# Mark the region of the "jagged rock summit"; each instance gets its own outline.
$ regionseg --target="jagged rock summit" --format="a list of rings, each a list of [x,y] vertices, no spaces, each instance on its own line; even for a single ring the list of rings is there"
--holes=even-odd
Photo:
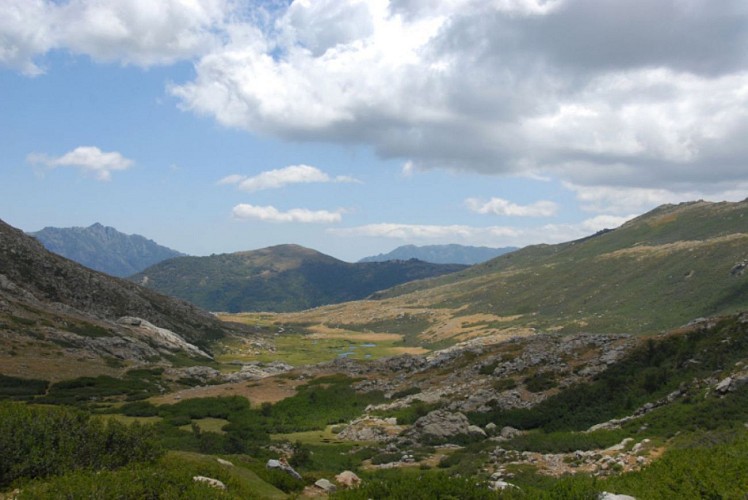
[[[70,259],[92,269],[117,277],[127,277],[164,260],[185,255],[184,254],[161,245],[138,234],[125,234],[113,228],[96,223],[88,227],[76,227],[66,228],[46,227],[38,232],[30,233],[50,251]]]

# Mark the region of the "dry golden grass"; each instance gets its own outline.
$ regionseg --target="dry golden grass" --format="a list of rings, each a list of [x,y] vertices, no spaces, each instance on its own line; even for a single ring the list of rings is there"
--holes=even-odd
[[[734,241],[746,240],[748,243],[748,233],[736,233],[705,240],[693,240],[681,241],[660,245],[642,245],[626,248],[600,255],[598,259],[607,259],[625,257],[645,258],[650,257],[664,257],[674,252],[694,250],[710,245]]]
[[[265,402],[275,403],[296,394],[296,388],[307,381],[281,377],[270,377],[255,381],[246,381],[186,389],[149,399],[154,404],[172,404],[181,400],[197,398],[228,396],[239,396],[247,398],[255,408]]]
[[[86,376],[96,376],[100,375],[119,376],[123,373],[124,369],[107,365],[103,359],[85,351],[69,349],[64,349],[52,343],[28,339],[18,340],[10,340],[4,337],[0,342],[0,373],[10,376],[48,380],[54,382]]]

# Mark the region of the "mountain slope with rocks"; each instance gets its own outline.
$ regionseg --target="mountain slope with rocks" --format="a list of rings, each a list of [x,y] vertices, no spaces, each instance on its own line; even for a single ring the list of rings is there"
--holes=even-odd
[[[180,252],[160,245],[140,235],[134,234],[130,235],[119,232],[114,228],[96,223],[88,227],[78,227],[64,228],[48,227],[29,234],[37,239],[50,251],[98,271],[117,277],[127,277],[163,260],[185,255]]]
[[[55,364],[79,356],[78,368],[84,372],[89,371],[90,365],[101,365],[103,358],[143,362],[178,355],[208,359],[211,342],[232,330],[213,316],[188,303],[167,297],[129,282],[94,271],[48,251],[35,239],[0,221],[0,335],[5,343],[2,355],[5,363],[33,372],[43,356],[53,356],[48,363]]]

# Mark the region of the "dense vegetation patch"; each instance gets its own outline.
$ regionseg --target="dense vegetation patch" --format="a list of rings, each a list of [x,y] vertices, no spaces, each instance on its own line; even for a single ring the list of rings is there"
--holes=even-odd
[[[78,410],[61,407],[37,407],[18,403],[0,402],[0,487],[4,487],[20,479],[37,478],[63,474],[74,470],[87,469],[109,470],[135,462],[145,462],[156,458],[160,453],[151,429],[135,424],[128,426],[113,420],[105,421],[90,418],[89,414]]]
[[[0,374],[0,399],[29,399],[35,396],[44,394],[49,386],[49,382],[44,380],[32,379],[27,379],[10,376]]]

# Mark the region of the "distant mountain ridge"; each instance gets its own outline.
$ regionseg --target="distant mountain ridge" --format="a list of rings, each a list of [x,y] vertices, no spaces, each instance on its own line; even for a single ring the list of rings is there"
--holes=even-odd
[[[468,246],[456,244],[449,244],[445,245],[429,245],[423,246],[407,245],[398,247],[388,253],[363,258],[358,262],[381,262],[391,260],[408,260],[414,258],[426,262],[441,264],[455,264],[472,265],[484,262],[504,254],[517,250],[517,247],[505,247],[499,248]]]
[[[96,223],[88,227],[76,227],[66,228],[46,227],[39,231],[29,234],[37,239],[50,251],[79,263],[92,269],[117,277],[126,277],[141,271],[150,266],[167,259],[185,255],[185,254],[158,244],[152,240],[136,234],[129,235],[120,232],[114,228]]]
[[[230,312],[257,311],[287,312],[364,298],[375,292],[408,282],[438,276],[465,269],[462,265],[433,264],[416,260],[365,263],[347,263],[316,251],[296,245],[279,245],[258,250],[201,257],[180,257],[161,262],[131,277],[132,281],[166,294],[181,298],[209,310]]]

